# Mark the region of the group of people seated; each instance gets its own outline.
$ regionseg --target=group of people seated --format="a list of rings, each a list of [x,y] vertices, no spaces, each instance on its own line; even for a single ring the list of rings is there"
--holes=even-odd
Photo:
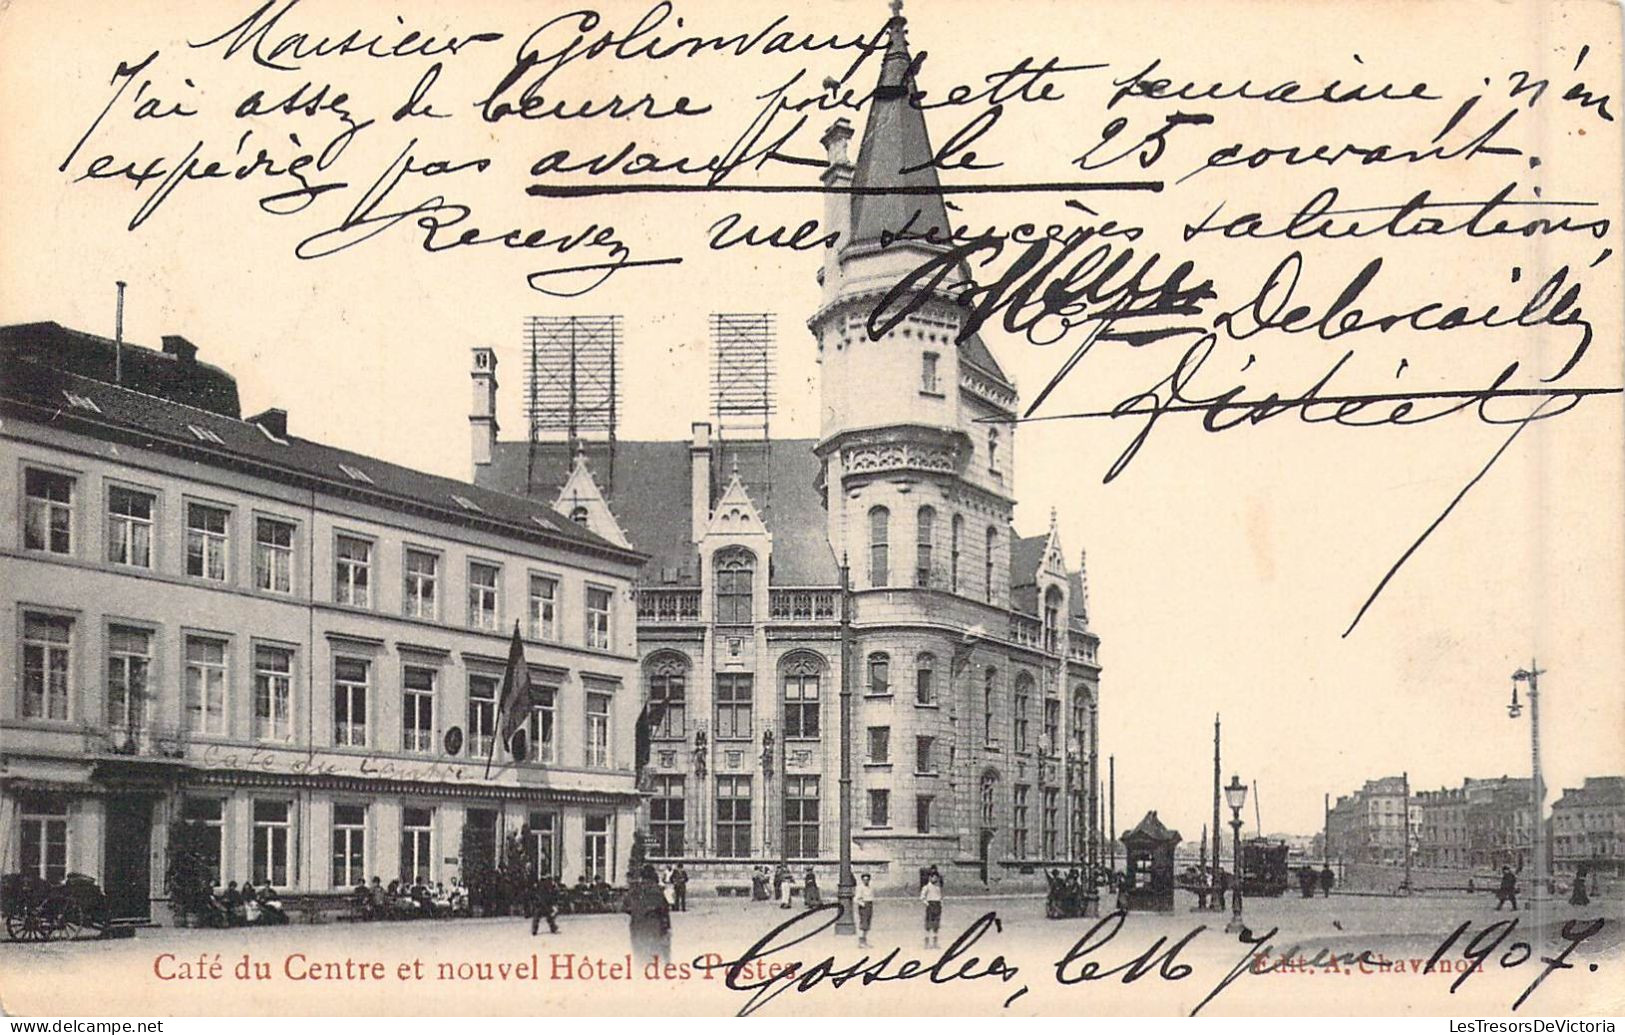
[[[218,914],[217,919],[227,926],[262,925],[279,925],[288,923],[288,918],[279,896],[269,882],[257,889],[252,881],[245,881],[241,887],[234,881],[230,881],[223,892],[213,897]]]
[[[449,887],[441,881],[431,885],[420,875],[415,880],[392,880],[386,887],[378,876],[374,876],[369,884],[357,884],[353,892],[354,918],[361,920],[389,920],[465,916],[470,914],[468,895],[459,878],[453,877]]]
[[[572,886],[561,887],[559,906],[562,913],[601,913],[619,911],[622,892],[617,890],[598,874],[590,881],[582,874]]]
[[[1046,875],[1048,890],[1046,901],[1046,916],[1050,919],[1074,918],[1086,915],[1086,908],[1090,900],[1096,896],[1096,887],[1102,884],[1113,885],[1114,874],[1109,871],[1102,872],[1092,884],[1078,867],[1073,866],[1063,875],[1058,868],[1052,868]]]

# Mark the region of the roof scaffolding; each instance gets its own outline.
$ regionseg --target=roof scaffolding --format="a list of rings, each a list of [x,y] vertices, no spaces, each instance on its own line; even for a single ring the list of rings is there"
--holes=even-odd
[[[567,440],[571,457],[585,448],[586,438],[602,436],[608,445],[607,492],[614,492],[614,448],[622,399],[620,360],[622,318],[618,315],[593,316],[533,316],[526,319],[524,331],[527,362],[527,388],[525,410],[532,445],[545,436]],[[527,470],[527,487],[532,473]]]

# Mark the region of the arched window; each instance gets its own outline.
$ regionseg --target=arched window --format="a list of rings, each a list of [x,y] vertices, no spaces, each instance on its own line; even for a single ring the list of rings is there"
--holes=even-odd
[[[791,739],[817,739],[820,734],[821,679],[825,668],[822,658],[810,652],[797,652],[786,657],[780,666],[784,708],[783,725],[784,737]]]
[[[879,696],[890,694],[889,669],[890,658],[888,654],[881,652],[876,652],[868,655],[868,676],[869,694]]]
[[[588,508],[584,505],[577,505],[571,509],[570,520],[578,524],[585,525],[588,523]]]
[[[1064,597],[1058,587],[1052,586],[1045,593],[1043,623],[1044,649],[1052,654],[1059,650],[1059,633],[1060,615]]]
[[[995,810],[995,791],[998,779],[997,774],[993,769],[985,770],[980,780],[980,803],[981,823],[984,828],[990,828],[994,826]]]
[[[1027,752],[1030,748],[1030,711],[1035,683],[1032,676],[1026,672],[1022,672],[1016,677],[1013,710],[1013,750],[1020,753]]]
[[[951,522],[950,566],[950,592],[959,593],[959,577],[963,520],[962,516],[955,514]]]
[[[935,510],[929,506],[923,506],[917,512],[917,529],[916,585],[922,588],[930,586],[932,581],[933,549],[935,518]]]
[[[651,657],[645,667],[648,706],[647,725],[649,736],[656,739],[680,739],[686,735],[686,693],[689,665],[686,658],[674,652],[661,652]]]
[[[986,533],[985,556],[985,600],[990,603],[995,602],[995,570],[998,533],[996,527],[989,526]]]
[[[935,658],[933,654],[925,652],[916,655],[916,703],[922,705],[936,705],[936,691],[934,681]]]
[[[715,619],[718,624],[747,625],[753,622],[753,593],[754,557],[750,552],[740,548],[732,548],[718,552],[714,560],[715,582]]]
[[[994,735],[995,694],[997,671],[990,667],[984,672],[983,703],[983,738],[985,746],[994,746],[996,742]]]
[[[889,559],[889,510],[881,505],[869,509],[870,583],[872,587],[884,587],[888,585]]]

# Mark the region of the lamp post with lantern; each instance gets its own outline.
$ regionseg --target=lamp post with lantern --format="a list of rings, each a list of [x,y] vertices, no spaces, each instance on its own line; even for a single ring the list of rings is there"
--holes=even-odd
[[[1543,821],[1544,789],[1541,769],[1538,676],[1546,673],[1532,659],[1529,668],[1519,668],[1512,676],[1512,696],[1507,708],[1509,718],[1517,720],[1523,711],[1518,696],[1518,683],[1527,682],[1531,727],[1532,808],[1531,815],[1531,848],[1533,867],[1533,883],[1526,901],[1526,908],[1532,908],[1537,895],[1546,891],[1546,861],[1544,853]]]
[[[1246,802],[1248,787],[1240,781],[1238,775],[1233,774],[1232,779],[1224,789],[1226,802],[1232,811],[1231,827],[1233,832],[1233,885],[1231,891],[1232,913],[1230,922],[1225,927],[1226,932],[1240,931],[1242,924],[1242,876],[1243,866],[1241,837],[1242,821],[1239,815]]]

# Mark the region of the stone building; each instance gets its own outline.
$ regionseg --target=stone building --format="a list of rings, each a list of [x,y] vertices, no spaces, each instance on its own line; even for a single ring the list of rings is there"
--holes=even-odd
[[[1421,827],[1416,863],[1425,867],[1448,868],[1464,868],[1470,865],[1470,853],[1467,794],[1464,787],[1419,792],[1415,798],[1421,814]]]
[[[1496,869],[1507,865],[1518,871],[1532,862],[1530,855],[1533,843],[1533,800],[1531,779],[1504,777],[1491,779],[1467,779],[1463,788],[1467,803],[1467,818],[1470,866],[1479,869]]]
[[[734,881],[762,860],[831,864],[837,855],[841,685],[851,680],[855,861],[885,884],[909,884],[919,866],[937,864],[954,884],[1041,880],[1042,866],[1089,858],[1097,843],[1099,639],[1091,630],[1082,552],[1070,565],[1052,513],[1047,531],[1025,536],[1014,531],[1017,389],[978,333],[962,334],[959,308],[939,293],[877,339],[866,330],[870,311],[886,290],[941,250],[922,235],[948,240],[948,222],[921,109],[909,102],[914,85],[902,17],[896,16],[855,161],[848,158],[851,126],[841,118],[825,133],[826,226],[840,237],[823,255],[821,303],[806,321],[821,369],[819,437],[718,442],[713,425],[695,422],[688,440],[615,442],[611,492],[601,446],[593,462],[557,442],[496,441],[493,357],[475,352],[474,480],[491,488],[537,493],[602,537],[650,554],[637,592],[642,688],[649,707],[648,821],[655,855],[685,861],[689,870]],[[843,651],[842,599],[850,599],[851,644]],[[842,562],[849,568],[850,598],[842,597]]]
[[[1581,788],[1567,788],[1552,806],[1551,833],[1553,872],[1572,876],[1580,865],[1585,865],[1589,872],[1617,875],[1625,874],[1625,777],[1586,777]]]
[[[0,606],[12,645],[0,670],[0,866],[57,881],[74,870],[101,880],[119,917],[146,918],[163,896],[169,824],[182,817],[213,828],[216,881],[252,881],[320,899],[375,876],[445,882],[458,873],[466,824],[495,849],[502,831],[530,830],[546,866],[570,879],[585,872],[622,882],[636,817],[634,737],[642,690],[632,589],[641,556],[529,501],[299,438],[280,409],[240,419],[235,382],[214,367],[189,375],[197,351],[181,338],[166,338],[164,354],[45,324],[0,328],[0,453],[15,503],[0,514]],[[522,622],[533,684],[529,758],[485,769],[514,621]]]

